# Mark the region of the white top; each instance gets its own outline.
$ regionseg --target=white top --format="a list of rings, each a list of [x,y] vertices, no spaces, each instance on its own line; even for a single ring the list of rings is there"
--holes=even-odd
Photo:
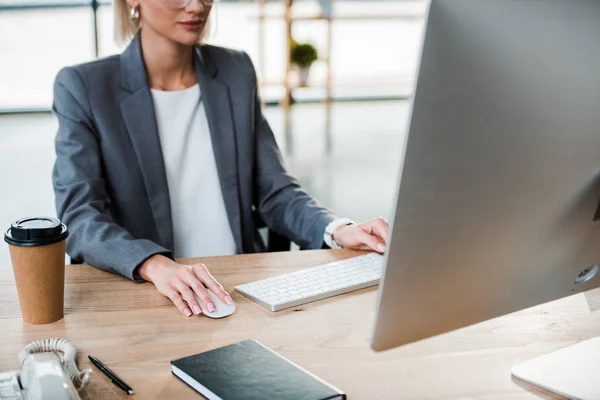
[[[173,227],[175,257],[199,257],[236,254],[236,245],[226,211],[217,170],[208,123],[198,83],[188,89],[168,92],[151,89],[169,190]]]

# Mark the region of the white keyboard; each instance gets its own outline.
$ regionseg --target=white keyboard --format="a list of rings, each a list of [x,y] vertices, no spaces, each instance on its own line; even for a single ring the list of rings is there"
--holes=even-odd
[[[383,268],[383,256],[376,253],[371,253],[365,255],[326,264],[282,275],[241,285],[234,288],[238,292],[246,296],[272,311],[277,311],[371,286],[377,285],[381,277]]]
[[[23,400],[20,384],[18,378],[18,373],[15,371],[11,372],[4,372],[0,373],[0,400]]]

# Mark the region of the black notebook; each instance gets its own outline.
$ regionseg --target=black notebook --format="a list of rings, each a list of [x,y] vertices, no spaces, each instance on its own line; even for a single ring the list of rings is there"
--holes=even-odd
[[[315,400],[346,399],[345,394],[306,371],[254,340],[247,340],[238,343],[173,361],[171,362],[173,374],[205,397],[210,400],[248,400],[252,399],[261,400],[266,399],[283,400]]]

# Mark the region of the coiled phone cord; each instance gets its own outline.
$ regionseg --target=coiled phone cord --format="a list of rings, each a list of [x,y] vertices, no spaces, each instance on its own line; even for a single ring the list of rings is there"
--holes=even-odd
[[[27,345],[18,355],[21,365],[23,365],[28,356],[31,354],[46,352],[57,352],[71,380],[78,391],[87,386],[91,379],[92,369],[87,369],[80,372],[76,364],[76,358],[77,348],[69,340],[58,338],[46,339],[33,342]]]

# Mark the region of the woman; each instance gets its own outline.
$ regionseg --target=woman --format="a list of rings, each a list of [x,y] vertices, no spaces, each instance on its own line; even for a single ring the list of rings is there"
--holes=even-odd
[[[255,220],[257,216],[272,230],[291,239],[305,248],[338,247],[384,251],[388,224],[381,218],[357,225],[335,217],[316,203],[285,170],[272,132],[261,111],[254,68],[247,54],[222,48],[197,44],[202,40],[213,4],[213,0],[115,0],[116,36],[134,38],[122,54],[61,70],[56,78],[53,108],[59,122],[53,179],[58,215],[70,228],[67,250],[71,257],[137,281],[150,281],[187,316],[201,313],[195,294],[210,312],[214,309],[207,288],[228,304],[233,301],[204,265],[185,266],[174,261],[174,257],[226,255],[261,251],[257,238]]]

